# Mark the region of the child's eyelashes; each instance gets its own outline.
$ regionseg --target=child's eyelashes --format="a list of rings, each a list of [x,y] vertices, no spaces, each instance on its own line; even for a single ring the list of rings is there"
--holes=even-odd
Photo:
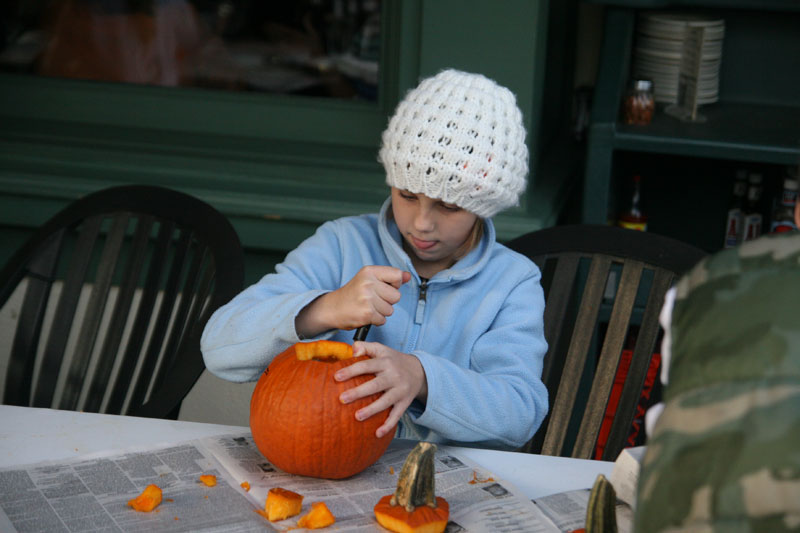
[[[436,207],[450,213],[454,213],[462,211],[462,208],[454,204],[446,203],[440,200],[435,203]],[[414,202],[419,200],[419,195],[406,191],[400,191],[399,195],[404,201]]]

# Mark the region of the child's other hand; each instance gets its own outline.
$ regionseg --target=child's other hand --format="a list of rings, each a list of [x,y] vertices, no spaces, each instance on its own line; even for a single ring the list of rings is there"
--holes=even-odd
[[[356,342],[354,346],[354,356],[369,355],[370,359],[358,362],[338,371],[334,377],[340,382],[362,374],[375,374],[374,379],[341,393],[340,400],[344,403],[350,403],[358,399],[378,393],[382,393],[380,397],[372,403],[356,412],[356,419],[364,420],[391,407],[389,417],[377,430],[375,435],[379,438],[392,431],[407,408],[416,397],[424,402],[427,395],[427,383],[424,369],[416,357],[392,349],[380,343]]]

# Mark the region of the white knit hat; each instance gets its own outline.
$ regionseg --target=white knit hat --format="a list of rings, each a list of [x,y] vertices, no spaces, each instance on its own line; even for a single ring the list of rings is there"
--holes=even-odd
[[[398,106],[383,135],[379,158],[385,168],[387,185],[454,204],[481,217],[488,218],[507,208],[518,204],[519,195],[525,190],[528,170],[528,154],[521,112],[511,91],[484,76],[453,70],[446,70],[433,77],[423,80],[418,87],[410,91]]]

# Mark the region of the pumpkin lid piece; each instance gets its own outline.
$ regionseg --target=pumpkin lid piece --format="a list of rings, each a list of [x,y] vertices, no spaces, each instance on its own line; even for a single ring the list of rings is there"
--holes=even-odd
[[[436,446],[427,442],[419,442],[409,454],[400,473],[397,488],[394,494],[383,496],[373,510],[380,525],[396,533],[440,533],[444,531],[449,517],[449,504],[444,498],[435,496],[435,482],[433,462]]]

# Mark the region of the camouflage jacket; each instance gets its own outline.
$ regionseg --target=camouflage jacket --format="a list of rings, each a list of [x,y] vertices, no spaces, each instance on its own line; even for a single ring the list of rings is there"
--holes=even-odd
[[[635,527],[636,533],[653,533],[661,531],[734,532],[761,531],[767,532],[800,531],[800,232],[765,237],[707,257],[678,282],[671,323],[672,337],[669,382],[664,391],[664,408],[649,439],[639,479]]]

